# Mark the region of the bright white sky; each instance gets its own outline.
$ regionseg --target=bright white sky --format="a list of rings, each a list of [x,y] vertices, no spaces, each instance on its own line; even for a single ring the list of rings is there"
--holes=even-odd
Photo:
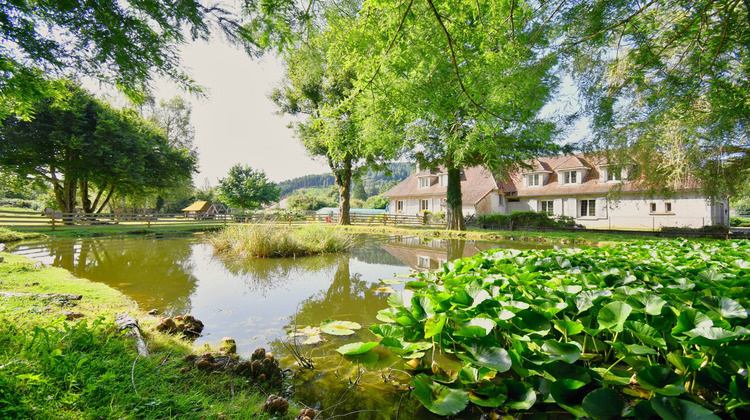
[[[293,118],[276,114],[278,109],[268,97],[273,88],[279,84],[283,74],[283,67],[280,60],[270,55],[260,59],[252,59],[243,51],[218,40],[208,43],[200,41],[184,46],[182,57],[184,66],[197,83],[205,88],[208,97],[198,98],[181,90],[169,81],[158,81],[154,86],[157,101],[180,96],[192,103],[192,122],[195,128],[195,142],[199,157],[199,171],[193,178],[196,187],[203,187],[206,179],[212,185],[217,185],[219,178],[225,177],[232,166],[238,163],[249,166],[256,170],[264,170],[271,181],[278,182],[300,176],[331,172],[323,160],[311,158],[294,135],[293,129],[287,127]],[[108,93],[106,89],[99,93]]]

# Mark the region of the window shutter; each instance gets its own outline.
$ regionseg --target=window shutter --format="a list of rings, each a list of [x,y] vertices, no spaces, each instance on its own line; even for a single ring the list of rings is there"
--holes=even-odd
[[[576,198],[568,198],[570,199],[567,199],[566,207],[567,205],[566,211],[566,215],[576,218],[578,217],[578,213],[577,200]]]
[[[564,212],[563,205],[563,199],[560,198],[552,200],[554,201],[554,215],[565,215],[566,213]]]
[[[536,199],[530,199],[528,203],[531,211],[539,211],[538,204],[538,200]]]

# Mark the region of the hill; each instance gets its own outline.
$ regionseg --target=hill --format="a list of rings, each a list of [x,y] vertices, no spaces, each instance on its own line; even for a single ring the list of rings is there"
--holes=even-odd
[[[385,170],[379,171],[368,170],[362,177],[361,184],[363,184],[365,191],[368,197],[381,194],[406,178],[415,171],[415,164],[407,162],[396,162],[388,165],[390,174],[387,174]],[[312,175],[307,175],[280,182],[278,185],[281,190],[282,197],[287,196],[293,192],[300,189],[310,189],[314,188],[327,189],[335,185],[334,175],[330,174]]]

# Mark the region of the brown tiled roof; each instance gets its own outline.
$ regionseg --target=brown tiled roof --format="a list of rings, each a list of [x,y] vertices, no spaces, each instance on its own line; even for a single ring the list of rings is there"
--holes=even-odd
[[[444,170],[433,171],[427,170],[422,170],[413,174],[382,195],[389,198],[404,197],[429,196],[445,196],[447,192],[447,187],[439,185],[439,178],[435,175],[439,173],[445,173]],[[464,169],[461,178],[461,182],[462,200],[464,204],[476,204],[490,192],[497,188],[497,184],[492,174],[483,167],[478,166]],[[418,178],[424,176],[432,175],[431,183],[430,187],[420,188]]]
[[[601,174],[598,167],[607,165],[606,158],[596,155],[575,154],[546,157],[526,162],[527,167],[510,173],[503,177],[499,175],[494,176],[487,170],[481,167],[468,168],[463,172],[461,185],[463,202],[467,204],[476,204],[490,192],[495,189],[520,197],[605,194],[615,187],[621,185],[621,193],[631,193],[643,191],[638,182],[610,183],[600,181]],[[430,174],[429,170],[423,170],[407,178],[382,195],[388,197],[444,196],[447,188],[439,186],[439,180],[435,177],[430,187],[418,188],[418,177]],[[578,168],[588,168],[581,184],[563,185],[559,183],[557,171]],[[552,168],[551,174],[544,176],[544,185],[536,187],[524,187],[523,174],[531,172],[544,172],[536,168]],[[693,180],[684,184],[679,190],[700,190],[699,184]],[[530,171],[528,167],[535,168]]]
[[[522,174],[517,172],[509,175],[510,180],[503,183],[498,182],[498,187],[502,191],[515,192],[514,196],[521,197],[578,195],[595,194],[605,194],[615,187],[621,185],[621,193],[631,193],[643,191],[638,182],[610,183],[600,181],[602,175],[599,170],[599,166],[607,165],[607,160],[597,155],[591,156],[580,154],[569,156],[556,156],[537,159],[548,164],[556,171],[584,167],[588,168],[582,184],[562,185],[559,181],[558,173],[554,172],[546,178],[543,185],[536,187],[525,187]],[[682,186],[681,190],[699,190],[699,185],[693,181]]]

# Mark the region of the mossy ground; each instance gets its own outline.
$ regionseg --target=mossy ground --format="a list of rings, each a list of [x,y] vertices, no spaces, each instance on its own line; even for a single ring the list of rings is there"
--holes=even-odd
[[[76,278],[65,270],[41,266],[23,257],[2,253],[4,260],[0,265],[0,291],[81,294],[83,300],[66,302],[61,300],[34,296],[12,297],[0,296],[0,418],[84,419],[95,418],[223,418],[260,419],[269,417],[259,409],[270,391],[250,386],[243,378],[223,373],[207,373],[194,369],[184,372],[183,356],[196,351],[189,342],[154,331],[158,318],[147,315],[121,293],[104,285]],[[127,311],[138,318],[151,355],[148,359],[138,357],[133,338],[116,331],[113,315]],[[65,311],[83,313],[83,318],[67,321]]]

